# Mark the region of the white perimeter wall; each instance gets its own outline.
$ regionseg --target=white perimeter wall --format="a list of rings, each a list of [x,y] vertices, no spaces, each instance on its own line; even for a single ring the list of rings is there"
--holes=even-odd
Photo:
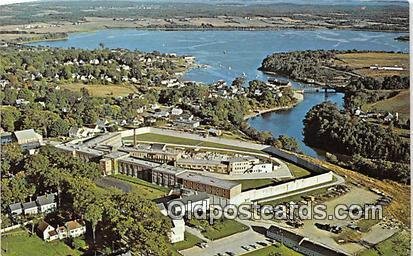
[[[293,192],[298,190],[307,188],[324,183],[331,182],[333,179],[333,175],[332,171],[327,173],[321,174],[314,176],[306,178],[298,179],[278,185],[267,187],[260,189],[254,189],[242,192],[242,193],[231,199],[231,203],[238,205],[247,202],[255,201],[266,198],[280,195],[286,193]]]
[[[151,133],[163,135],[179,137],[189,139],[197,140],[201,141],[205,141],[222,144],[230,145],[238,147],[248,148],[252,149],[261,150],[268,147],[268,145],[257,144],[235,140],[228,139],[210,136],[206,138],[202,136],[195,134],[187,133],[179,131],[150,127],[136,128],[136,135],[148,133]],[[120,132],[122,137],[128,137],[134,135],[133,129]]]

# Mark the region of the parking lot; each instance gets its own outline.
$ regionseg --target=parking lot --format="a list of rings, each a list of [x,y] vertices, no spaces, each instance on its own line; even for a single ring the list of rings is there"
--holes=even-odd
[[[191,248],[180,252],[185,256],[191,256],[195,255],[199,256],[226,255],[239,255],[259,249],[268,246],[270,243],[264,235],[255,231],[251,229],[242,233],[238,233],[228,237],[214,241],[208,242],[206,248],[201,248],[197,246]],[[265,242],[260,245],[261,242]]]
[[[349,229],[345,227],[353,221],[347,219],[341,220],[334,218],[330,219],[320,220],[311,219],[302,221],[304,225],[299,228],[292,228],[291,230],[297,233],[305,236],[313,240],[324,244],[334,248],[338,248],[349,253],[354,253],[366,248],[359,243],[346,243],[338,244],[336,241],[339,235],[316,227],[315,223],[341,227],[344,229]],[[342,204],[346,205],[357,204],[362,205],[375,202],[380,196],[372,192],[365,189],[352,186],[350,191],[342,195],[326,201],[324,203],[327,207],[327,214],[333,216],[334,216],[334,210],[337,205]],[[369,238],[372,240],[377,240],[371,237],[375,235],[369,231]],[[290,226],[280,222],[280,225],[286,227],[291,228]],[[361,238],[366,234],[360,233]]]

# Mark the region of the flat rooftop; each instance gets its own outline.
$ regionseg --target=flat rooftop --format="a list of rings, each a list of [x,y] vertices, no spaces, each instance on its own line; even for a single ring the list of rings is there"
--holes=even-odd
[[[105,155],[104,157],[107,158],[116,159],[130,155],[128,153],[119,151],[114,151],[110,153]]]
[[[160,165],[154,168],[153,167],[153,171],[162,172],[162,173],[175,174],[179,174],[185,172],[186,172],[186,170],[182,168],[177,167],[169,165]]]
[[[124,158],[119,160],[119,162],[122,162],[134,164],[138,165],[145,166],[153,168],[160,166],[160,164],[158,163],[147,161],[139,159],[132,157],[126,157]]]
[[[176,160],[176,163],[181,164],[179,163],[186,164],[199,164],[212,165],[216,165],[221,164],[226,165],[220,160],[216,160],[204,159],[188,158],[184,159],[183,158]]]
[[[228,189],[241,185],[242,184],[238,183],[232,181],[224,180],[212,177],[210,177],[202,175],[189,172],[185,172],[177,175],[178,177],[179,178],[190,181],[203,184],[221,188]]]

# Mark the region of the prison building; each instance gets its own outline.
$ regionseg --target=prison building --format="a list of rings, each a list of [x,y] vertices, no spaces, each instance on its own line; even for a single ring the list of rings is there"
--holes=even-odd
[[[211,199],[211,203],[216,204],[225,204],[229,203],[231,199],[241,193],[241,184],[234,182],[206,176],[198,174],[191,172],[185,172],[178,175],[178,181],[182,188],[196,191],[200,192],[204,192],[210,195]]]
[[[228,164],[224,164],[223,162],[219,160],[197,159],[191,158],[187,158],[189,159],[179,159],[175,162],[175,166],[182,168],[199,171],[204,171],[215,172],[219,173],[228,174],[229,172],[228,168]]]
[[[169,187],[174,187],[178,185],[178,179],[177,177],[178,175],[186,172],[186,170],[174,166],[166,165],[161,165],[151,169],[152,175],[151,182],[158,185]]]
[[[152,182],[152,169],[157,167],[161,165],[160,164],[143,160],[128,156],[128,157],[120,159],[117,162],[118,167],[117,171],[118,173],[134,177],[151,182]]]

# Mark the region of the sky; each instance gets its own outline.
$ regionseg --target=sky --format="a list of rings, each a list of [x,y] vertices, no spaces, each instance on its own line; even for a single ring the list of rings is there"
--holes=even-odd
[[[27,2],[34,1],[32,0],[0,0],[0,5],[3,5],[15,3]]]

